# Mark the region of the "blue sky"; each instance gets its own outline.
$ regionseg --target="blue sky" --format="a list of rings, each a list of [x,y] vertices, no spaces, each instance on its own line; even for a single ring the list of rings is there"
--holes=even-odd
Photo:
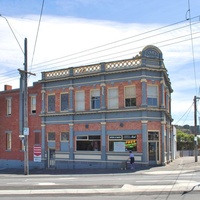
[[[28,53],[29,70],[38,76],[29,78],[29,85],[34,81],[41,79],[41,71],[77,66],[95,63],[112,60],[124,59],[132,57],[139,53],[146,45],[155,45],[163,51],[164,62],[168,72],[174,91],[172,95],[172,116],[174,119],[174,124],[178,124],[182,125],[186,124],[193,125],[194,121],[193,99],[194,95],[200,96],[199,88],[200,84],[200,2],[199,0],[170,0],[166,1],[156,0],[146,1],[148,0],[44,0],[43,14],[36,43],[36,35],[38,28],[40,14],[43,0],[0,0],[0,15],[6,17],[22,49],[25,36],[28,40]],[[0,18],[0,90],[3,90],[4,84],[12,84],[14,89],[19,87],[19,77],[18,68],[23,68],[23,54],[5,19]],[[189,20],[185,19],[189,17],[193,18],[190,27]],[[190,4],[190,14],[188,11]],[[200,110],[198,107],[198,117]]]

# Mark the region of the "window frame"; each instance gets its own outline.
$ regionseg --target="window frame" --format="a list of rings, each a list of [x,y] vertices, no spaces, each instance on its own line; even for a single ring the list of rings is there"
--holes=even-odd
[[[7,108],[6,112],[7,116],[11,116],[12,112],[12,98],[10,97],[8,98],[6,98],[6,107],[7,105],[6,110]]]
[[[65,112],[69,110],[69,93],[61,93],[60,96],[60,110],[61,112]],[[67,98],[66,99],[67,101],[68,102],[62,102],[62,95],[67,95]],[[63,110],[62,108],[63,103],[65,106],[65,103],[66,103],[66,106]]]
[[[100,89],[92,89],[90,92],[90,109],[92,110],[96,110],[100,109],[101,104],[100,99]],[[99,95],[98,93],[98,96],[92,96],[93,94],[91,93],[98,91]],[[94,99],[91,98],[95,97],[94,98]]]
[[[76,138],[76,142],[75,140],[76,146],[76,151],[96,151],[100,152],[101,150],[101,135],[77,135]],[[85,149],[80,149],[84,147],[85,147]]]
[[[108,88],[107,93],[108,93],[107,97],[108,105],[107,103],[108,109],[118,109],[119,107],[119,92],[118,87],[110,87],[112,88]],[[110,91],[112,90],[116,90],[117,92],[117,96],[113,97],[110,97]],[[115,99],[116,101],[117,106],[112,106],[112,103]]]
[[[137,152],[137,143],[138,143],[137,139],[137,135],[135,134],[132,134],[128,135],[109,135],[108,140],[108,151],[111,152],[128,152],[130,150],[136,152]],[[114,142],[122,142],[126,143],[124,144],[125,146],[125,151],[114,151],[114,146]],[[132,146],[132,149],[130,149],[126,148],[129,145],[127,144],[132,144],[135,143],[135,147],[134,150]],[[112,147],[113,149],[111,149]]]
[[[55,106],[56,97],[55,94],[48,94],[48,97],[47,97],[47,109],[48,109],[48,112],[55,112],[56,107]],[[52,97],[54,97],[54,105],[53,105],[53,102],[49,102],[50,99],[49,98],[52,96]],[[51,108],[51,107],[53,107]],[[49,107],[50,106],[50,107]],[[50,108],[51,108],[51,109]],[[52,109],[53,108],[53,109]]]
[[[12,133],[10,132],[6,132],[6,151],[11,151],[12,147]]]
[[[79,112],[80,111],[85,111],[85,91],[83,90],[79,90],[81,91],[76,91],[75,94],[75,111]],[[77,97],[78,94],[82,94],[82,98],[79,97],[79,100]]]
[[[154,107],[158,107],[158,103],[159,101],[158,96],[159,98],[158,89],[158,85],[147,85],[147,105],[150,106]],[[156,94],[149,94],[150,92],[150,88],[149,90],[150,86],[152,89],[152,87],[156,88]]]
[[[36,106],[37,104],[36,95],[32,95],[34,96],[31,96],[31,114],[36,114]],[[33,100],[33,98],[35,101],[35,105]]]
[[[55,142],[56,140],[56,136],[55,132],[48,132],[47,139],[48,142]],[[49,139],[50,134],[54,134],[54,139],[53,140]]]
[[[124,89],[124,107],[126,108],[135,107],[136,105],[136,86],[132,85],[130,86],[125,86]],[[127,98],[126,93],[126,89],[128,88],[133,88],[133,95],[132,96],[128,96]],[[127,105],[127,101],[125,101],[129,99],[130,101],[130,105]],[[133,99],[134,101],[133,105],[131,105],[132,101]]]
[[[61,131],[63,132],[60,132],[60,142],[68,142],[69,140],[69,132],[65,131]],[[68,138],[63,140],[62,138],[62,134],[67,134],[67,137],[65,138]]]

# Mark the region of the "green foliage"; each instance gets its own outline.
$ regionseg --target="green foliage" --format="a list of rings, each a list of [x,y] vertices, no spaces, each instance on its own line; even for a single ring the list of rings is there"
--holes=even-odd
[[[178,129],[177,130],[177,150],[194,150],[194,136],[195,138],[194,134],[191,134],[185,133],[182,131]],[[198,138],[198,143],[200,147],[200,138]]]

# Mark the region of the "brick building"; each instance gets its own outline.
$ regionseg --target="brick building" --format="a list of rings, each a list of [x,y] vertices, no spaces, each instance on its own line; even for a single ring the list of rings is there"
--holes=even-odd
[[[23,134],[23,128],[21,122],[23,117],[21,109],[20,90],[18,89],[12,89],[13,86],[5,85],[4,90],[0,92],[0,139],[1,137],[0,144],[0,168],[23,168],[24,164],[24,151],[23,138],[18,137]],[[33,86],[28,88],[28,111],[29,133],[29,146],[28,150],[29,154],[30,166],[33,167],[41,166],[41,163],[33,162],[33,157],[34,153],[33,151],[34,147],[41,146],[41,119],[39,115],[41,110],[41,84],[36,82]]]
[[[137,55],[131,59],[121,60],[71,68],[42,72],[42,78],[33,88],[29,88],[29,96],[34,93],[37,98],[37,107],[35,113],[30,113],[29,118],[30,134],[29,138],[30,158],[30,167],[34,166],[54,168],[92,168],[119,167],[121,162],[127,159],[129,154],[129,149],[134,152],[136,162],[141,163],[163,165],[174,159],[174,139],[175,135],[172,127],[171,104],[171,93],[173,92],[168,74],[163,62],[162,52],[156,46],[147,46]],[[8,125],[12,121],[10,116],[8,117],[5,112],[0,114],[1,137],[5,138],[1,141],[0,160],[8,160],[11,162],[17,157],[17,164],[23,159],[22,154],[19,149],[11,152],[6,152],[5,139],[7,130],[12,132],[12,141],[15,140],[19,142],[18,135],[19,130],[15,127],[19,123],[18,116],[13,117],[14,123],[13,130],[10,126],[3,123],[4,119],[8,120]],[[19,91],[12,90],[0,92],[0,98],[5,102],[8,97],[13,95],[13,98],[19,99]],[[33,162],[33,148],[37,143],[42,149],[42,157],[41,162]],[[35,137],[38,141],[35,144],[34,133],[37,133]],[[17,144],[12,144],[13,148],[17,148]],[[12,106],[17,108],[18,102]]]

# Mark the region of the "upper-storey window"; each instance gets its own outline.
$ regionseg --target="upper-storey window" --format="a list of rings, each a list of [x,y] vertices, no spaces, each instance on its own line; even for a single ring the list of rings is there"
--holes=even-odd
[[[126,87],[125,88],[125,107],[129,107],[136,106],[136,87],[134,86],[128,86]]]
[[[68,93],[65,93],[61,94],[61,98],[60,96],[61,102],[61,111],[65,111],[68,110]]]
[[[91,109],[99,109],[100,107],[100,90],[99,89],[97,90],[92,90],[91,93]]]
[[[12,109],[11,110],[12,106],[12,99],[10,98],[8,98],[6,99],[7,103],[7,115],[11,115]]]
[[[55,112],[55,95],[48,95],[48,112]]]
[[[108,91],[108,109],[114,109],[118,108],[118,88],[109,88]]]
[[[36,113],[36,96],[31,96],[31,111],[32,115],[34,113]]]
[[[77,91],[75,94],[75,107],[76,111],[84,111],[85,109],[85,98],[84,91]]]
[[[158,106],[158,88],[157,86],[149,85],[148,84],[147,91],[147,104],[150,106]]]

